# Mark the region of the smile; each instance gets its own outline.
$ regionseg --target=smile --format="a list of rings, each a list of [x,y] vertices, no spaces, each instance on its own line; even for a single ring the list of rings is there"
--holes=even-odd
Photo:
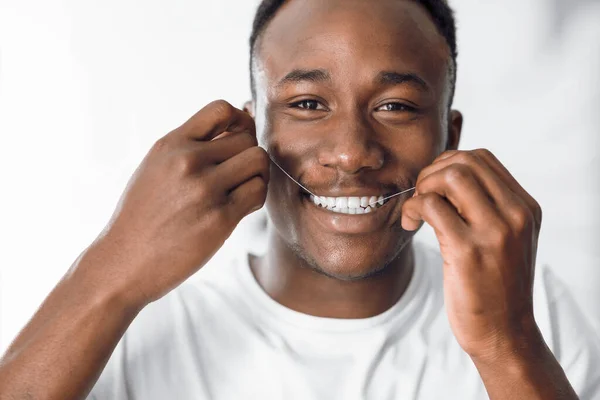
[[[376,196],[366,196],[338,197],[316,196],[310,195],[310,200],[317,206],[331,211],[337,213],[354,215],[359,214],[367,214],[372,212],[384,205],[388,201],[384,200],[384,195]]]
[[[320,196],[313,197],[303,193],[302,197],[308,219],[322,230],[336,234],[351,235],[363,235],[380,231],[388,225],[395,209],[394,205],[397,201],[398,196],[384,201],[385,195],[375,196],[342,196],[338,197]]]

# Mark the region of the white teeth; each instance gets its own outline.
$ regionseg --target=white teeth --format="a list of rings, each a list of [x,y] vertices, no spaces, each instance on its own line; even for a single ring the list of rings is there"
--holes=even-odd
[[[316,197],[312,195],[310,195],[311,202],[312,200],[314,204],[318,206],[321,204],[321,199],[320,197]]]
[[[335,203],[336,208],[340,209],[347,208],[348,206],[348,198],[346,197],[340,197],[336,198],[336,205]]]
[[[356,196],[346,197],[330,197],[309,195],[310,200],[316,205],[327,209],[334,212],[353,215],[358,214],[364,214],[376,211],[376,209],[384,204],[384,195],[379,196],[361,197]]]
[[[358,197],[348,197],[348,207],[351,208],[359,208],[360,206],[360,198]]]

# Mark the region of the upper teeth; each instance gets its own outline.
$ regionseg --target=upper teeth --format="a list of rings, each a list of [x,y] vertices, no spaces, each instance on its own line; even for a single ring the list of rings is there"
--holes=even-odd
[[[376,208],[384,204],[384,196],[346,197],[334,197],[316,196],[310,195],[310,199],[315,205],[323,207],[335,212],[350,214],[362,214],[371,212]]]

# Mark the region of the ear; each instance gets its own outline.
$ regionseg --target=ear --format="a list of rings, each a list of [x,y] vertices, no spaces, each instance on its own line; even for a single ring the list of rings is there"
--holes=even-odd
[[[243,111],[247,112],[252,118],[256,117],[254,115],[254,105],[253,101],[247,101],[244,103],[243,110]]]
[[[462,130],[463,122],[463,116],[459,111],[455,110],[451,110],[449,118],[448,136],[446,146],[446,150],[457,150],[458,148]]]

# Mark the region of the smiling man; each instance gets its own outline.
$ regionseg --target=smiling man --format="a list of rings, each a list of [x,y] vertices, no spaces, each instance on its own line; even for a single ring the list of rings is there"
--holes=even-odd
[[[548,271],[538,271],[534,290],[536,246],[541,220],[540,207],[488,150],[457,151],[462,125],[462,114],[451,109],[457,67],[454,19],[448,6],[443,0],[265,0],[258,9],[251,39],[252,99],[241,112],[223,101],[213,102],[155,144],[132,178],[111,221],[95,242],[85,250],[8,350],[0,365],[0,399],[341,399],[555,399],[600,399],[600,350],[597,341],[566,290]],[[267,252],[260,256],[244,254],[200,277],[199,284],[178,286],[209,261],[240,220],[266,203],[270,222]],[[412,237],[424,221],[434,228],[441,251],[413,243]]]

